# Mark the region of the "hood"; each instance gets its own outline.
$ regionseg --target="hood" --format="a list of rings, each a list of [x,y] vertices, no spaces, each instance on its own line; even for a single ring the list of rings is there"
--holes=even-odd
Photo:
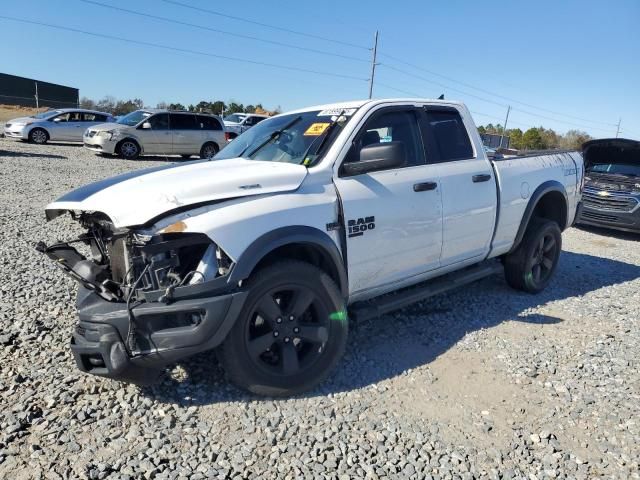
[[[48,221],[67,211],[81,211],[102,212],[110,218],[116,228],[145,224],[151,220],[175,210],[225,199],[269,193],[291,191],[298,188],[307,174],[307,168],[301,165],[278,162],[257,161],[238,158],[212,161],[205,160],[168,165],[131,172],[86,185],[68,193],[45,207]]]
[[[20,117],[9,120],[5,122],[11,124],[23,123],[32,122],[30,123],[42,121],[44,119],[40,119],[32,117]]]
[[[582,149],[585,168],[588,172],[594,165],[601,164],[621,164],[640,165],[640,141],[618,138],[612,138],[610,139],[599,139],[586,142],[582,145]]]
[[[113,122],[106,122],[108,123],[103,123],[87,127],[91,130],[98,131],[107,131],[117,129],[121,130],[125,130],[133,128],[133,127],[126,125]]]

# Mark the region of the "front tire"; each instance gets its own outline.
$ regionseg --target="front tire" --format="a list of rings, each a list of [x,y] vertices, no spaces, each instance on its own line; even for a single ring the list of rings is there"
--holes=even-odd
[[[117,151],[119,155],[128,160],[134,160],[138,158],[140,154],[140,146],[133,140],[129,139],[125,139],[118,144]]]
[[[41,145],[46,143],[49,139],[49,135],[44,129],[40,128],[35,128],[29,132],[29,141],[32,143],[39,144]]]
[[[345,350],[348,331],[345,302],[334,281],[319,268],[301,261],[283,261],[262,269],[245,284],[249,292],[244,306],[236,322],[218,352],[220,360],[229,380],[238,386],[256,394],[280,397],[294,395],[311,389],[323,381],[335,367]]]
[[[202,147],[199,155],[201,159],[211,159],[219,152],[219,148],[218,145],[212,142],[206,142]]]
[[[548,284],[557,266],[561,250],[562,242],[561,231],[557,223],[549,220],[534,218],[530,223],[523,238],[521,243],[516,250],[507,255],[505,259],[505,277],[507,282],[512,288],[530,293],[537,293],[543,290]]]

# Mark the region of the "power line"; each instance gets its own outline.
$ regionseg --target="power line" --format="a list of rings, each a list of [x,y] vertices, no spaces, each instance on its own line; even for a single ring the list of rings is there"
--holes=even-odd
[[[531,108],[547,112],[552,114],[559,115],[581,121],[600,124],[610,126],[616,126],[616,124],[583,118],[548,109],[527,103],[475,86],[468,83],[462,82],[409,62],[407,62],[397,57],[382,53],[379,56],[388,58],[397,62],[416,69],[464,86],[490,95],[499,98]]]
[[[87,35],[130,43],[145,46],[164,49],[182,53],[188,53],[203,56],[211,57],[236,62],[245,63],[267,67],[293,71],[361,81],[367,81],[369,79],[348,75],[314,70],[264,62],[260,61],[216,54],[189,49],[154,43],[104,34],[68,27],[1,15],[0,19],[10,20],[22,23],[35,25]]]
[[[322,50],[295,45],[283,42],[275,41],[249,35],[217,29],[210,27],[177,20],[170,18],[129,9],[107,4],[92,0],[79,0],[80,2],[127,13],[157,20],[200,29],[231,36],[294,49],[325,55],[361,62],[368,63],[369,60]]]
[[[342,45],[365,50],[372,50],[368,47],[331,38],[294,30],[270,24],[263,23],[232,15],[226,14],[216,11],[195,6],[174,0],[162,0],[163,2],[214,15],[263,27],[281,31],[296,35],[303,36]]]
[[[392,65],[385,63],[381,63],[380,65],[389,69],[420,80],[440,86],[459,93],[463,95],[475,98],[481,101],[493,104],[504,108],[508,108],[508,104],[505,104],[461,90],[446,84],[433,80],[424,77],[398,68]],[[605,131],[609,132],[612,130],[600,127],[588,126],[577,124],[576,123],[554,118],[519,108],[512,107],[512,110],[520,112],[529,115],[542,118],[549,120],[574,126],[575,127]]]

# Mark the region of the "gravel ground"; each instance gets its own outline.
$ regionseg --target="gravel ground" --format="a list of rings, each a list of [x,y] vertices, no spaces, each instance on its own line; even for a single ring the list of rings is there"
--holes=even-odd
[[[535,297],[510,290],[499,276],[370,322],[352,325],[347,353],[336,374],[318,390],[294,399],[275,400],[253,397],[227,384],[212,354],[204,354],[174,368],[160,385],[143,389],[78,373],[67,345],[74,322],[75,285],[32,249],[33,242],[75,235],[75,226],[63,218],[47,224],[42,213],[45,204],[72,188],[117,173],[167,161],[159,158],[136,162],[97,157],[75,145],[34,146],[0,139],[0,266],[0,478],[178,478],[182,479],[227,478],[462,478],[639,478],[640,439],[639,304],[640,249],[638,236],[572,229],[564,233],[564,250],[555,279],[545,292]]]

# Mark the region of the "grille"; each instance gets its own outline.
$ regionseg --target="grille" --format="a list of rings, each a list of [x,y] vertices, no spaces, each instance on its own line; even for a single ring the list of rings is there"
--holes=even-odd
[[[621,212],[632,212],[638,205],[638,200],[633,197],[622,195],[610,195],[602,196],[593,191],[587,191],[586,188],[583,194],[583,201],[584,205],[594,209]]]
[[[581,217],[587,220],[605,221],[606,222],[617,223],[619,218],[615,216],[596,213],[582,210]]]

